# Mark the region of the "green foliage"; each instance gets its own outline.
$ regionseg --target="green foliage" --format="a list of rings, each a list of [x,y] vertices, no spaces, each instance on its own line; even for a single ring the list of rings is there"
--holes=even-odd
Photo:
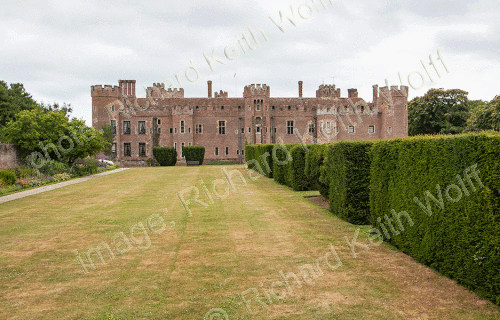
[[[81,159],[89,156],[93,156],[105,148],[109,147],[109,143],[103,139],[102,134],[93,128],[86,126],[83,120],[74,119],[70,120],[66,118],[63,111],[55,112],[46,112],[39,108],[22,111],[16,115],[16,120],[9,123],[3,130],[3,135],[5,142],[15,144],[18,146],[22,156],[27,158],[32,167],[41,167],[45,161],[56,160],[67,163],[71,165],[76,159]]]
[[[161,166],[175,166],[177,159],[177,153],[174,147],[153,147],[153,153],[154,157],[158,162]]]
[[[31,110],[37,107],[38,105],[26,91],[23,85],[19,83],[14,83],[10,84],[10,89],[6,82],[0,80],[0,128],[4,127],[9,122],[15,119],[16,114],[24,110]]]
[[[204,159],[205,151],[205,147],[201,146],[184,146],[183,148],[182,146],[182,151],[184,154],[186,161],[198,161],[200,166],[201,164],[202,166]]]
[[[312,184],[305,174],[306,151],[303,145],[299,144],[294,146],[290,149],[291,156],[293,160],[288,164],[290,164],[290,168],[288,172],[290,184],[294,191],[303,191],[310,190]]]
[[[8,170],[0,170],[0,180],[6,185],[13,185],[16,181],[17,180],[16,175],[12,172]]]
[[[492,132],[485,132],[456,136],[423,136],[384,141],[380,141],[374,144],[370,153],[372,158],[370,192],[371,223],[379,230],[380,235],[407,254],[483,296],[500,305],[500,134]],[[386,215],[393,219],[393,224],[398,233],[390,231],[390,240],[384,237],[378,219],[385,219]],[[400,221],[394,216],[400,214]],[[474,171],[478,177],[474,177]]]
[[[70,170],[70,171],[74,176],[78,176],[80,177],[94,174],[98,173],[99,161],[96,159],[77,159],[73,164]]]
[[[44,163],[39,169],[40,172],[44,174],[49,176],[53,176],[57,174],[68,173],[69,173],[70,168],[69,168],[68,164],[53,160]]]
[[[55,174],[53,177],[54,181],[58,182],[63,181],[65,181],[71,179],[71,176],[67,173],[58,173],[60,174]]]
[[[325,174],[328,174],[330,211],[341,218],[353,224],[368,224],[369,218],[369,194],[370,172],[370,158],[368,152],[373,142],[361,141],[342,141],[328,145],[326,150],[327,158],[325,162]]]
[[[282,144],[278,145],[275,145],[272,155],[273,157],[273,176],[275,181],[281,184],[290,186],[290,178],[288,174],[291,163],[293,159],[289,150],[296,144]]]
[[[103,134],[103,139],[108,142],[108,147],[103,150],[103,151],[105,155],[111,158],[113,156],[112,149],[113,137],[114,139],[113,130],[112,132],[113,129],[111,125],[103,125],[101,128],[102,136]]]
[[[438,89],[431,89],[422,97],[417,97],[411,100],[408,104],[408,113],[409,135],[428,134],[444,133],[445,134],[454,134],[463,132],[466,128],[466,124],[469,114],[469,101],[467,97],[468,92],[457,89],[448,90]]]
[[[467,122],[467,131],[472,131],[493,130],[500,131],[500,96],[497,96],[489,102],[482,102],[484,101],[476,102],[475,108],[471,110],[470,116]]]
[[[16,167],[8,169],[8,170],[12,172],[16,175],[17,179],[20,179],[32,177],[36,177],[40,176],[40,172],[39,170],[35,168],[26,167],[20,166],[22,167]]]
[[[160,166],[159,162],[155,159],[154,158],[150,158],[146,161],[147,163],[147,165],[151,167]]]
[[[328,185],[324,185],[320,180],[321,168],[323,166],[327,144],[314,144],[309,146],[308,147],[310,151],[306,153],[305,164],[305,174],[308,180],[311,185],[311,190],[319,190],[320,194],[328,198]]]

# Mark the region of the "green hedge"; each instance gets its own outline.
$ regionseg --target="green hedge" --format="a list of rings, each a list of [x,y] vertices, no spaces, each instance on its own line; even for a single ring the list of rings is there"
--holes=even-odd
[[[201,146],[184,146],[183,148],[182,146],[182,151],[187,162],[188,161],[198,161],[200,166],[201,164],[202,166],[204,159],[205,151],[205,147]]]
[[[305,159],[305,167],[304,171],[307,178],[310,184],[311,184],[310,189],[313,190],[319,190],[320,194],[328,198],[328,185],[323,184],[320,180],[321,167],[323,166],[326,148],[329,145],[323,144],[314,144],[309,146],[308,145],[309,150],[306,154]]]
[[[17,180],[16,175],[12,172],[8,170],[0,170],[0,180],[4,182],[7,185],[13,185],[16,181]]]
[[[288,172],[290,184],[294,191],[303,191],[310,190],[312,185],[311,181],[307,177],[305,173],[306,154],[307,154],[306,150],[309,151],[309,147],[305,147],[299,144],[292,147],[290,150],[291,155],[293,160],[289,164],[290,167]]]
[[[279,145],[275,145],[272,156],[273,156],[273,177],[275,181],[281,184],[286,185],[292,187],[291,182],[291,177],[289,173],[293,159],[289,150],[296,145],[294,144],[281,144]]]
[[[452,136],[423,136],[375,142],[370,153],[372,159],[370,192],[371,222],[374,227],[373,233],[390,242],[407,254],[500,305],[500,135],[492,133],[482,133]],[[388,226],[386,215],[392,220],[393,230]],[[385,223],[386,235],[383,229],[381,223]],[[479,179],[473,176],[476,172]]]
[[[153,147],[153,153],[154,157],[158,162],[161,166],[175,166],[177,159],[177,152],[175,148],[171,147]]]
[[[341,218],[353,224],[369,224],[369,194],[370,172],[370,157],[368,152],[373,143],[371,142],[356,140],[354,141],[342,141],[329,145],[326,150],[327,159],[325,163],[325,167],[324,174],[328,174],[329,188],[328,197],[330,205],[330,211]]]

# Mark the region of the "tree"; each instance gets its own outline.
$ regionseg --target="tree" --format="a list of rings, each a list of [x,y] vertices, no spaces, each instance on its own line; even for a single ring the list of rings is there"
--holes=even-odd
[[[472,131],[493,130],[500,131],[500,96],[497,96],[489,102],[480,101],[483,103],[478,104],[477,107],[471,110],[471,114],[467,122],[467,131]]]
[[[10,84],[10,89],[6,82],[0,80],[0,128],[4,127],[8,122],[14,119],[16,114],[21,111],[26,110],[31,110],[37,107],[39,105],[32,98],[30,94],[26,92],[26,91],[23,85],[19,83]]]
[[[467,121],[469,115],[470,103],[467,96],[468,92],[458,89],[445,90],[443,89],[431,89],[422,97],[416,97],[409,102],[408,107],[409,135],[426,134],[435,134],[439,133],[452,134],[460,133],[465,130]]]
[[[83,158],[94,155],[103,150],[109,147],[109,143],[104,139],[102,134],[93,128],[86,126],[83,120],[79,120],[74,118],[70,121],[66,116],[66,111],[62,110],[54,112],[48,112],[40,108],[32,110],[25,110],[18,113],[15,121],[10,121],[3,130],[3,135],[6,142],[15,144],[18,146],[22,156],[31,164],[36,167],[40,167],[45,161],[54,160],[58,160],[62,162],[66,162],[71,165],[76,159]]]
[[[106,140],[109,144],[109,146],[104,150],[103,151],[106,156],[111,157],[112,157],[112,146],[114,134],[113,136],[113,129],[111,125],[102,125],[101,130],[104,140]]]

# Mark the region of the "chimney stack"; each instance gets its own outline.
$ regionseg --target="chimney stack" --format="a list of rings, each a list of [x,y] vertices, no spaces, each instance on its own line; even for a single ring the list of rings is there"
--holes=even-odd
[[[298,83],[299,87],[299,96],[301,99],[302,95],[303,81],[299,81]]]
[[[358,96],[358,94],[357,89],[348,89],[348,98],[357,98]]]
[[[210,80],[207,81],[208,85],[208,98],[212,98],[212,81]]]

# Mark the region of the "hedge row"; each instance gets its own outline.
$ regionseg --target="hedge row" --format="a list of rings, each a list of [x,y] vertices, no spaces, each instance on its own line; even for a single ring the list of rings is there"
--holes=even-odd
[[[491,133],[453,136],[419,137],[376,142],[370,152],[372,158],[370,192],[371,224],[381,232],[384,240],[389,241],[401,250],[416,259],[500,305],[500,135]],[[386,221],[386,216],[393,220],[394,230],[388,230],[388,235],[381,231],[381,221]]]
[[[373,240],[388,241],[409,255],[494,302],[500,306],[500,137],[499,133],[484,133],[450,136],[423,136],[371,142],[363,141],[343,141],[326,145],[308,145],[307,150],[300,144],[246,146],[246,159],[250,167],[282,184],[290,186],[295,190],[317,190],[329,200],[331,212],[355,224],[372,224],[371,235]],[[260,157],[268,151],[272,162],[272,172],[263,172],[264,165]]]
[[[201,165],[203,164],[205,152],[205,147],[201,146],[182,146],[182,151],[187,162],[188,161],[198,161],[198,164]]]
[[[171,147],[153,147],[153,153],[154,157],[158,162],[161,166],[175,166],[177,159],[177,152],[175,148]]]

